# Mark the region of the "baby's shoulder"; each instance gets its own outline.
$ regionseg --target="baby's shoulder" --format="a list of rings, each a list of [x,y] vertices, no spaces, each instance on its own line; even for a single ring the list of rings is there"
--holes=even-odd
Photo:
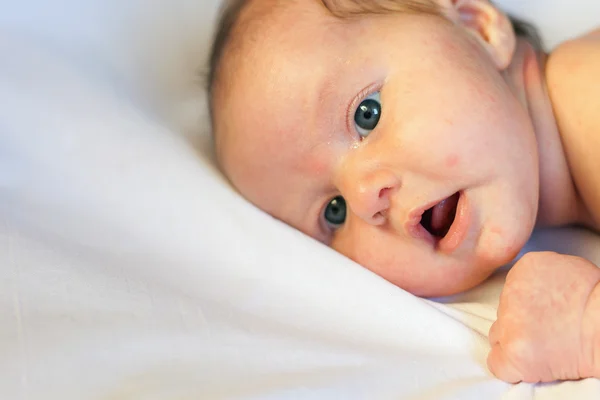
[[[560,44],[548,57],[546,67],[546,78],[552,101],[560,104],[566,103],[570,104],[570,108],[582,111],[580,107],[574,105],[597,104],[600,100],[600,28],[587,34]],[[598,107],[593,107],[594,112],[597,112]]]
[[[549,55],[546,66],[546,79],[549,92],[562,134],[569,135],[585,136],[600,133],[600,116],[598,112],[600,101],[600,28],[583,36],[565,42],[560,45]]]
[[[595,63],[600,62],[600,28],[586,34],[564,42],[560,44],[553,50],[549,56],[547,67],[552,71],[558,73],[563,72],[573,72],[586,67],[590,62]]]

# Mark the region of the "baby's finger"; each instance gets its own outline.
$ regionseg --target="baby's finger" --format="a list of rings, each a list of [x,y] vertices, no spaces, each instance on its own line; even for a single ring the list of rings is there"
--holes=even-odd
[[[522,375],[515,367],[512,363],[506,356],[499,344],[493,345],[487,361],[488,367],[491,373],[499,379],[509,383],[517,383],[523,380]]]

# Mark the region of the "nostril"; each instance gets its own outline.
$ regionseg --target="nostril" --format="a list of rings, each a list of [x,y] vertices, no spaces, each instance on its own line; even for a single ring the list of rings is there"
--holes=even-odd
[[[386,219],[386,215],[385,211],[380,211],[375,214],[372,219],[374,223],[379,225],[380,224],[384,223],[384,222]]]
[[[379,197],[380,199],[386,196],[387,194],[391,189],[392,188],[387,187],[382,189],[381,189],[379,193]]]

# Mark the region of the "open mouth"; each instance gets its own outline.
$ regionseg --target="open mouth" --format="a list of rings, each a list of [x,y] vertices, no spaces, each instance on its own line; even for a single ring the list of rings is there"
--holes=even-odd
[[[460,197],[460,193],[457,193],[443,200],[423,213],[420,223],[431,235],[438,239],[443,239],[448,233],[451,227],[454,222]]]

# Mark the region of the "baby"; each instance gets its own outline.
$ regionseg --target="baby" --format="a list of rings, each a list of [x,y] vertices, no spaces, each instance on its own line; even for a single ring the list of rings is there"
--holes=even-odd
[[[600,221],[600,80],[600,30],[563,44],[548,56],[537,49],[534,42],[516,34],[509,18],[487,0],[237,0],[227,4],[213,50],[209,88],[217,158],[224,173],[244,197],[268,213],[324,243],[396,285],[418,296],[450,295],[474,287],[518,255],[535,227],[576,224],[598,230]],[[553,253],[530,253],[518,261],[509,274],[501,296],[498,317],[490,332],[489,370],[507,382],[543,382],[600,376],[600,269],[585,259]]]

